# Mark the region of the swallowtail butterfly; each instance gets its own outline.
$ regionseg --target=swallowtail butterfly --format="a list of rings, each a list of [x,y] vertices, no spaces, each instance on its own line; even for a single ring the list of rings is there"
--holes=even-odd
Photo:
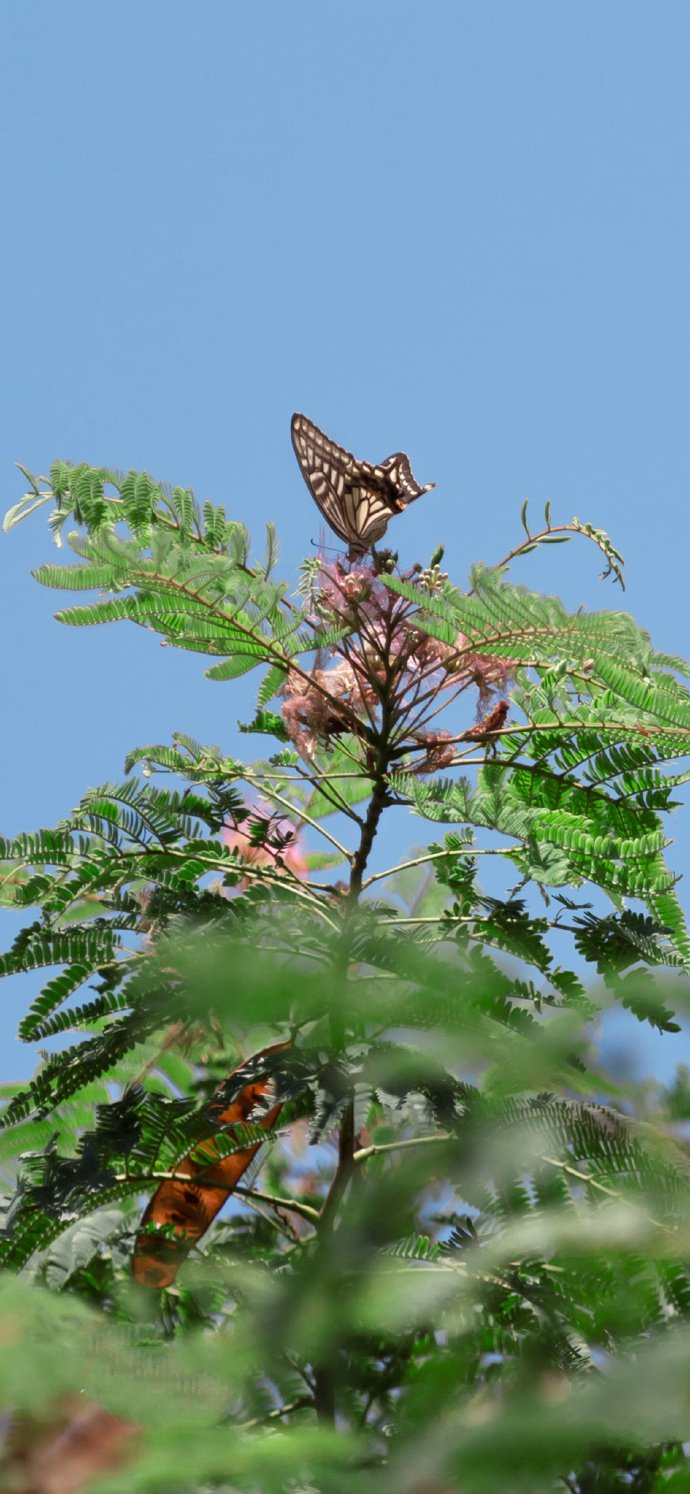
[[[349,559],[359,557],[384,535],[389,519],[423,494],[435,487],[433,483],[420,486],[413,475],[408,457],[399,451],[377,465],[361,461],[329,439],[321,430],[302,414],[293,414],[291,428],[293,447],[305,481],[321,513],[335,533],[349,546]]]

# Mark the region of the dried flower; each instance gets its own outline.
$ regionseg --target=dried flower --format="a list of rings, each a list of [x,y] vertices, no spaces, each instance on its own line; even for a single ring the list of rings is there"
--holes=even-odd
[[[455,750],[450,731],[440,730],[416,734],[417,745],[426,749],[424,757],[417,761],[413,769],[414,773],[421,776],[437,772],[452,764],[455,756]]]
[[[464,733],[464,739],[469,740],[474,740],[482,742],[490,739],[491,734],[499,730],[504,726],[509,707],[508,701],[503,699],[498,701],[491,711],[479,722],[475,726]]]
[[[339,707],[339,702],[346,702],[349,696],[358,694],[357,682],[353,669],[344,660],[331,669],[314,669],[308,678],[291,669],[281,692],[283,696],[282,715],[288,735],[299,754],[308,762],[312,762],[318,745],[351,729],[346,715]]]

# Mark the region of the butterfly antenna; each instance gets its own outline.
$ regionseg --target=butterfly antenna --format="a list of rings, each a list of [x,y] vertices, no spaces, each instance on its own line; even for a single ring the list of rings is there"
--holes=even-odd
[[[313,537],[310,541],[311,547],[321,552],[326,552],[341,556],[344,553],[340,547],[326,545],[322,540],[314,542]]]

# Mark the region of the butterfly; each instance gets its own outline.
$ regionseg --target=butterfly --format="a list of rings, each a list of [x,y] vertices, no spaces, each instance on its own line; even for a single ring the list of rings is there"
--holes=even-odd
[[[296,413],[292,416],[291,430],[293,447],[303,476],[320,511],[332,529],[349,546],[349,559],[357,559],[384,535],[389,519],[436,485],[432,483],[421,487],[415,479],[407,456],[399,451],[377,465],[361,461],[332,441],[304,415]]]
[[[225,1156],[211,1135],[200,1143],[175,1166],[177,1177],[162,1182],[147,1207],[138,1230],[132,1263],[133,1276],[142,1285],[157,1289],[171,1285],[181,1264],[191,1248],[206,1231],[254,1159],[261,1145],[259,1140]],[[269,1132],[277,1120],[283,1105],[276,1095],[271,1056],[290,1045],[282,1041],[263,1049],[232,1071],[210,1100],[207,1111],[209,1123],[217,1131],[227,1131],[235,1124],[253,1124]]]

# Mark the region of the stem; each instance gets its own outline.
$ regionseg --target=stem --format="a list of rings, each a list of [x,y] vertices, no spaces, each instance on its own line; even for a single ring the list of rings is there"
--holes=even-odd
[[[541,1161],[559,1169],[568,1175],[587,1184],[598,1192],[615,1201],[625,1203],[624,1196],[600,1182],[590,1174],[576,1168],[562,1160],[543,1155]],[[674,1228],[656,1219],[645,1210],[641,1210],[644,1216],[654,1227],[672,1235],[676,1233]]]
[[[305,670],[291,658],[283,653],[265,634],[261,633],[259,623],[256,628],[242,624],[233,612],[229,612],[218,602],[212,602],[191,587],[159,572],[154,571],[144,576],[143,585],[156,583],[164,589],[184,595],[244,637],[259,645],[265,652],[265,661],[279,664],[284,670],[291,670],[310,688],[317,690],[330,704],[334,703],[332,695],[310,672]],[[355,735],[368,734],[354,711],[345,702],[337,701],[338,708],[344,717],[349,719]],[[236,641],[228,637],[228,653]]]
[[[596,732],[612,732],[633,735],[667,735],[685,740],[690,736],[690,728],[681,725],[665,726],[657,723],[653,718],[653,713],[640,708],[640,718],[647,717],[637,722],[596,722]],[[594,728],[592,723],[555,720],[547,723],[516,724],[485,733],[487,738],[495,739],[505,736],[521,735],[526,737],[545,732],[561,732],[571,734],[575,740],[579,734],[591,733]],[[467,741],[468,735],[467,731],[448,739],[449,743]]]
[[[158,1064],[160,1060],[167,1050],[178,1042],[187,1027],[184,1021],[176,1021],[169,1029],[164,1039],[157,1047],[154,1053],[142,1066],[130,1082],[131,1087],[142,1085],[145,1078]]]
[[[321,795],[333,806],[333,810],[345,814],[355,822],[361,825],[361,818],[356,814],[338,789],[333,787],[333,781],[339,777],[353,777],[358,776],[353,774],[319,774],[319,776],[310,775],[298,764],[297,772],[302,780],[309,782],[312,786],[312,791],[308,798],[304,807],[307,813],[311,813],[313,803]]]
[[[281,794],[264,784],[262,791],[265,795],[284,807],[294,816],[298,816],[301,822],[307,824],[319,833],[335,847],[343,856],[347,860],[352,860],[351,853],[328,831],[317,821],[313,820],[304,809],[299,809]],[[249,784],[257,781],[250,769],[245,769],[241,775]]]
[[[351,1177],[354,1167],[355,1148],[354,1103],[352,1099],[347,1102],[340,1126],[338,1164],[320,1218],[318,1228],[320,1236],[332,1235],[337,1210]],[[315,1369],[314,1382],[314,1403],[318,1420],[330,1426],[335,1425],[336,1409],[336,1380],[332,1360],[325,1361]]]
[[[460,923],[464,924],[475,922],[477,915],[473,914],[463,915],[453,915],[449,909],[440,911],[439,915],[407,917],[396,917],[381,920],[381,926],[392,926],[433,925],[442,922],[447,918],[449,930],[456,924]],[[506,854],[501,851],[496,854]]]
[[[384,776],[378,774],[362,829],[359,846],[352,859],[352,868],[347,900],[351,903],[356,903],[362,890],[364,874],[376,834],[379,822],[386,803],[387,789]]]
[[[300,1215],[311,1223],[319,1220],[320,1216],[317,1210],[299,1200],[276,1196],[248,1187],[232,1183],[227,1184],[213,1176],[212,1185],[215,1189],[227,1188],[228,1195],[233,1194],[266,1203],[277,1209],[284,1209]],[[136,1174],[128,1173],[114,1174],[113,1182],[126,1184],[139,1188],[149,1184],[159,1184],[163,1182],[177,1182],[187,1185],[191,1182],[201,1187],[206,1186],[208,1182],[207,1174],[213,1170],[215,1163],[210,1160],[208,1166],[195,1174],[173,1170],[153,1170],[147,1173]]]
[[[374,1144],[356,1151],[352,1157],[353,1164],[358,1165],[372,1157],[381,1154],[409,1148],[443,1143],[455,1139],[448,1133],[441,1133],[436,1135],[404,1139],[398,1142]]]
[[[367,878],[362,885],[362,890],[368,889],[371,885],[380,880],[391,876],[399,872],[441,859],[451,858],[464,855],[471,857],[479,855],[506,854],[503,849],[497,850],[469,846],[451,850],[447,848],[438,852],[426,853],[388,868]]]
[[[351,1099],[346,1105],[340,1125],[338,1163],[327,1197],[319,1217],[319,1232],[333,1232],[335,1217],[339,1205],[353,1172],[356,1154],[355,1149],[354,1103]]]
[[[248,1200],[253,1198],[278,1209],[284,1209],[295,1213],[312,1223],[317,1223],[321,1217],[319,1211],[297,1199],[287,1198],[266,1193],[255,1188],[236,1185],[234,1191],[239,1196],[245,1196]]]
[[[330,1426],[334,1426],[336,1412],[335,1389],[331,1366],[323,1365],[316,1368],[314,1376],[314,1404],[318,1421]]]
[[[301,1242],[295,1228],[290,1221],[286,1220],[276,1208],[275,1216],[266,1211],[254,1198],[247,1197],[246,1190],[244,1194],[249,1209],[264,1221],[279,1234],[284,1236],[290,1243],[290,1249],[294,1249]]]
[[[618,567],[612,565],[608,550],[601,544],[594,533],[589,532],[575,520],[570,522],[554,525],[547,524],[545,528],[528,537],[513,549],[499,562],[489,568],[493,571],[506,570],[511,562],[526,552],[528,553],[552,536],[560,534],[579,534],[591,540],[604,555],[609,567],[609,573],[613,573],[625,590],[622,574]],[[617,552],[612,550],[612,553],[622,566],[622,558]],[[475,588],[473,588],[466,595],[473,596]]]
[[[297,1410],[312,1406],[314,1402],[311,1396],[300,1396],[293,1401],[271,1410],[265,1417],[255,1417],[239,1425],[242,1431],[262,1425],[266,1422],[273,1421],[283,1416],[289,1415]]]
[[[365,870],[387,799],[388,742],[392,726],[391,677],[388,670],[381,716],[381,729],[373,771],[373,790],[361,830],[359,846],[351,858],[349,887],[346,900],[347,910],[352,912],[360,897]],[[353,1090],[343,1110],[339,1133],[338,1164],[317,1227],[322,1247],[332,1236],[339,1206],[356,1169],[355,1161],[357,1137],[355,1127]],[[335,1367],[332,1356],[315,1367],[314,1402],[318,1421],[334,1427],[336,1418],[336,1376]],[[352,936],[352,920],[345,917],[337,964],[344,978],[347,970]],[[345,1037],[341,1014],[331,1012],[331,1029],[334,1046],[341,1046]]]

